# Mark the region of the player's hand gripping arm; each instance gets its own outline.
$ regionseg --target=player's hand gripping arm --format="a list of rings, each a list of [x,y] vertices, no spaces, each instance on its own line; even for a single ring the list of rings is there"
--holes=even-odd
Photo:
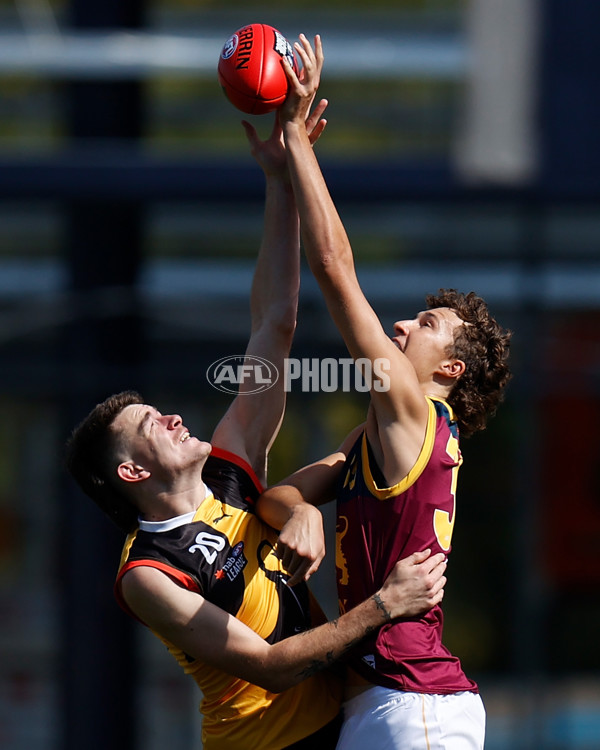
[[[311,630],[270,645],[244,624],[200,596],[181,587],[161,571],[150,567],[136,567],[126,573],[122,581],[122,591],[127,604],[138,617],[161,636],[194,658],[273,692],[280,692],[298,683],[337,660],[373,630],[397,617],[413,616],[429,609],[440,601],[443,595],[445,562],[442,553],[432,556],[426,551],[414,554],[398,563],[380,590],[363,603],[339,618]]]

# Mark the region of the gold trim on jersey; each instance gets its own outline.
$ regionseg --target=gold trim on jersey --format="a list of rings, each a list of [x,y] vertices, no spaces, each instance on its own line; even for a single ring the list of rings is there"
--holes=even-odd
[[[361,449],[361,454],[363,473],[368,490],[376,498],[380,500],[387,500],[404,492],[416,482],[426,467],[431,457],[435,441],[437,417],[434,400],[444,404],[449,412],[451,419],[453,419],[453,413],[451,407],[442,399],[426,396],[428,407],[428,416],[425,437],[421,450],[413,466],[405,477],[397,483],[389,487],[381,488],[377,486],[370,467],[369,454],[366,433],[366,429],[363,433]]]
[[[119,572],[129,558],[130,551],[133,544],[135,540],[137,535],[138,529],[136,528],[133,532],[129,533],[126,539],[122,550],[121,555],[119,566]]]

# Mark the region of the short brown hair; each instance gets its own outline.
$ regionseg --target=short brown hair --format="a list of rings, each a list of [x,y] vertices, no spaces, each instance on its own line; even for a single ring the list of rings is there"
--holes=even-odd
[[[114,445],[110,428],[116,418],[124,408],[132,404],[140,404],[145,403],[140,394],[134,391],[125,391],[111,396],[101,403],[96,405],[88,415],[73,431],[66,445],[65,463],[67,469],[81,488],[122,531],[128,533],[136,528],[137,524],[138,511],[125,493],[118,490],[115,482],[109,481],[109,458]]]
[[[465,294],[452,289],[440,289],[437,295],[427,295],[426,301],[429,308],[448,307],[469,325],[460,326],[455,335],[453,349],[449,354],[465,362],[466,369],[454,386],[448,398],[449,403],[453,408],[462,435],[467,437],[477,431],[485,429],[488,420],[496,411],[504,396],[505,388],[511,377],[508,361],[512,332],[501,327],[491,315],[485,301],[473,292]]]

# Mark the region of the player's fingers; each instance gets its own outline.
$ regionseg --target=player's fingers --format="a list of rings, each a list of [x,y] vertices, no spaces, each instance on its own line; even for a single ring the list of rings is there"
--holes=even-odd
[[[287,584],[288,586],[292,587],[305,580],[305,576],[304,569],[299,569],[288,579]]]
[[[321,117],[324,112],[329,104],[329,100],[326,98],[321,98],[317,104],[316,109]]]
[[[285,73],[291,85],[295,88],[299,87],[300,82],[298,77],[294,69],[288,59],[285,56],[281,58],[281,63],[283,67]]]
[[[253,147],[255,145],[258,137],[255,128],[248,122],[242,119],[241,123],[245,131],[248,140]]]
[[[431,554],[431,549],[428,548],[424,550],[415,552],[410,556],[411,562],[415,564],[420,564],[427,560]]]
[[[324,553],[318,557],[308,568],[304,576],[304,580],[308,581],[311,576],[319,569],[321,563],[325,556]]]
[[[309,72],[312,72],[317,66],[316,58],[310,43],[304,34],[300,34],[299,37],[300,41],[295,43],[295,48],[303,64],[303,68]]]
[[[317,34],[314,38],[315,57],[318,65],[322,68],[324,58],[321,35]]]
[[[313,145],[318,139],[327,125],[327,120],[322,117],[329,103],[327,99],[321,99],[317,104],[307,120],[307,124],[306,125],[310,140]]]
[[[299,46],[298,44],[296,50],[302,64],[300,74],[296,79],[299,84],[306,85],[310,77],[311,67],[310,62]],[[291,68],[291,65],[286,60],[287,64],[287,68]]]
[[[318,140],[326,127],[327,121],[323,119],[319,121],[315,127],[309,134],[309,138],[311,145],[314,145]]]
[[[285,566],[286,571],[290,576],[288,581],[288,585],[295,585],[304,579],[305,575],[311,561],[299,557],[295,557],[286,568]]]
[[[432,607],[433,607],[441,603],[442,600],[444,595],[444,590],[442,589],[439,591],[434,595],[430,596],[428,600],[428,604]]]
[[[299,36],[300,43],[308,59],[312,62],[316,63],[317,59],[316,54],[310,42],[304,33],[300,33]]]
[[[276,549],[276,555],[280,558],[282,565],[285,570],[290,571],[294,563],[294,559],[295,555],[294,551],[286,545],[277,544]]]
[[[425,564],[427,567],[430,573],[436,572],[439,573],[444,571],[447,565],[447,556],[443,553],[437,553],[428,559]]]
[[[321,99],[315,106],[307,122],[315,124],[322,119],[324,113],[329,103],[327,99]]]

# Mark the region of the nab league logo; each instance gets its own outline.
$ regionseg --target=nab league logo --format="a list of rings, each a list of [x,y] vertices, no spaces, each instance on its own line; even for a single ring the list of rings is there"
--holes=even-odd
[[[216,571],[214,575],[217,580],[222,580],[226,578],[230,581],[234,581],[247,565],[247,560],[244,554],[244,542],[239,542],[232,550],[226,561],[222,568]]]
[[[209,366],[206,377],[208,381],[215,389],[228,394],[257,394],[272,388],[279,379],[279,373],[275,365],[266,359],[255,356],[240,355],[221,358]]]
[[[234,34],[226,41],[221,53],[222,59],[226,60],[232,57],[236,50],[238,46],[239,39],[237,34]]]

